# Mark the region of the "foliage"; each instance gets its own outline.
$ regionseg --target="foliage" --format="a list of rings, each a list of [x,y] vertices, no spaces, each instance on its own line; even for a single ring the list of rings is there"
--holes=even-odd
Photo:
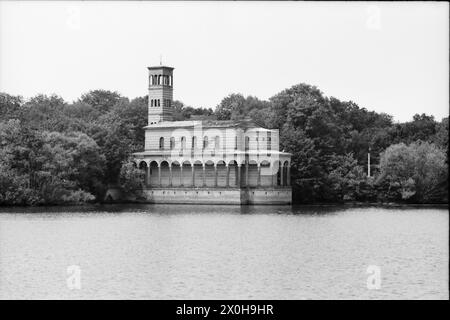
[[[0,179],[0,204],[53,204],[69,202],[74,203],[95,200],[93,194],[97,191],[100,184],[99,179],[103,173],[103,158],[98,152],[98,148],[93,140],[84,134],[80,133],[63,134],[58,132],[39,131],[23,126],[19,120],[11,120],[0,123],[0,141],[1,149],[0,166],[1,170]]]
[[[144,186],[145,172],[137,168],[131,161],[129,158],[129,161],[125,161],[122,166],[120,172],[120,184],[121,188],[125,193],[130,194],[135,194],[141,190]]]
[[[390,188],[394,188],[397,193],[397,199],[408,200],[423,203],[440,201],[439,200],[448,193],[448,189],[444,189],[447,183],[448,168],[446,162],[446,157],[444,152],[433,144],[426,142],[417,142],[407,145],[403,143],[392,145],[383,152],[380,162],[380,168],[379,183],[386,183]]]

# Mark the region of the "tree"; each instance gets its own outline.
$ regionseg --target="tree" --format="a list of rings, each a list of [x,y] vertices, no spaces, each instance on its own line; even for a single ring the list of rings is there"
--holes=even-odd
[[[14,118],[18,118],[20,115],[21,110],[23,103],[23,98],[19,96],[14,96],[1,92],[0,93],[0,117],[3,121],[8,120]]]
[[[327,185],[330,191],[328,195],[331,199],[339,201],[350,200],[357,200],[360,196],[360,185],[364,183],[366,179],[363,168],[357,164],[357,161],[353,158],[353,154],[350,154],[334,156],[329,162],[327,170],[328,174],[327,181]]]
[[[267,113],[270,112],[270,103],[267,101],[259,100],[258,98],[250,96],[245,97],[241,94],[231,94],[224,98],[216,108],[215,111],[216,118],[219,120],[241,120],[245,118],[250,118],[256,121],[264,123],[267,118]]]
[[[122,190],[127,194],[136,194],[144,188],[145,171],[137,168],[131,161],[129,158],[128,161],[125,161],[122,166],[120,172],[120,185]]]
[[[321,91],[316,87],[302,83],[294,86],[279,93],[270,98],[272,111],[271,128],[281,128],[286,121],[290,118],[290,122],[296,127],[304,128],[305,117],[302,115],[310,114],[313,108],[314,108],[326,102]]]
[[[29,128],[44,131],[62,131],[66,129],[68,120],[64,114],[64,110],[67,104],[61,96],[53,95],[49,96],[45,95],[37,95],[24,104],[19,118],[22,123],[26,123]]]
[[[441,122],[436,124],[436,130],[435,128],[436,133],[434,137],[433,138],[433,142],[446,152],[448,156],[449,140],[449,118],[447,117],[443,118]]]
[[[0,142],[1,146],[0,163],[1,172],[0,177],[0,203],[7,204],[41,204],[76,203],[94,200],[91,192],[95,192],[99,186],[102,172],[104,166],[102,157],[99,153],[98,147],[92,139],[81,133],[66,134],[57,132],[39,131],[20,124],[20,120],[11,120],[0,123]]]
[[[216,108],[215,112],[218,120],[235,120],[240,114],[244,112],[245,108],[245,97],[241,94],[231,94],[224,98]]]
[[[112,92],[111,91],[98,89],[99,90],[92,90],[87,93],[83,94],[78,101],[89,105],[100,111],[102,114],[108,112],[116,104],[123,99],[129,100],[124,98],[116,91]]]
[[[448,169],[446,163],[446,157],[444,152],[433,144],[426,142],[416,142],[409,145],[403,143],[392,145],[381,155],[380,164],[380,175],[378,179],[378,184],[387,183],[389,189],[393,188],[397,190],[398,199],[420,202],[434,202],[448,199],[446,187]]]

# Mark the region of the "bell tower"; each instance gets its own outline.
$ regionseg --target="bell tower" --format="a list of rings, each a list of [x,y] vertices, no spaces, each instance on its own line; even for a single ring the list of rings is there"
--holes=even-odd
[[[173,72],[174,68],[165,66],[156,66],[154,67],[148,67],[149,73],[149,84],[148,107],[148,125],[150,125],[165,121],[172,121],[173,83]]]

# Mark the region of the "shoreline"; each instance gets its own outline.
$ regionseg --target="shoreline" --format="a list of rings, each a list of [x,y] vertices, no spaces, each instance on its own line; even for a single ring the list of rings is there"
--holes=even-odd
[[[297,207],[295,208],[304,207],[306,208],[311,207],[337,207],[360,208],[374,208],[372,207],[382,208],[449,208],[449,203],[383,203],[361,202],[346,202],[342,203],[296,203],[289,205],[265,204],[240,204],[242,205],[234,204],[224,204],[220,206],[241,207],[256,207],[260,206],[267,207],[273,206],[277,207],[282,206],[287,208],[290,207]],[[171,204],[157,203],[135,202],[129,202],[122,201],[120,202],[103,202],[91,203],[69,204],[46,204],[31,206],[9,205],[0,205],[0,213],[2,213],[2,209],[21,208],[29,210],[43,208],[50,208],[54,209],[61,208],[96,208],[122,206],[126,207],[141,206],[190,206],[204,206],[207,204],[181,203],[175,203]]]

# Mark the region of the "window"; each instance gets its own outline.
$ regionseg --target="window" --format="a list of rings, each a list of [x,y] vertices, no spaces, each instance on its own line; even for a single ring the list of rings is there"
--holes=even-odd
[[[208,138],[209,137],[205,136],[203,142],[203,149],[206,149],[208,146]]]
[[[193,136],[192,139],[192,149],[196,149],[197,147],[197,140],[196,136]]]
[[[184,150],[186,146],[186,139],[183,135],[183,137],[181,137],[181,149]]]
[[[257,130],[256,144],[258,152],[259,150],[259,136],[260,132],[258,131]]]
[[[250,149],[249,148],[250,139],[247,135],[245,138],[245,149],[246,151]]]
[[[219,149],[220,145],[220,138],[221,137],[217,136],[215,138],[215,149]]]
[[[271,132],[268,132],[267,143],[267,150],[269,150],[270,152],[271,148]]]
[[[235,150],[239,149],[238,148],[238,137],[236,134],[235,139]]]
[[[156,100],[158,101],[158,106],[160,106],[160,99]]]
[[[164,138],[162,137],[160,137],[159,143],[159,147],[161,150],[164,149]]]
[[[172,151],[175,147],[175,139],[176,138],[172,137],[170,139],[170,148]]]

